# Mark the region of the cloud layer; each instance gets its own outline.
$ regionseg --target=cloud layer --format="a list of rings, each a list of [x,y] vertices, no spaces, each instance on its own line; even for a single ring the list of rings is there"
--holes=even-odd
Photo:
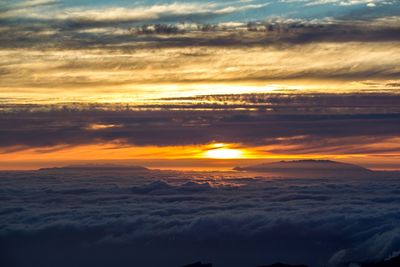
[[[353,180],[329,179],[255,179],[244,176],[240,177],[218,173],[138,172],[90,172],[57,171],[31,173],[25,172],[1,173],[1,196],[3,205],[0,209],[0,243],[1,251],[0,262],[7,266],[57,266],[85,265],[108,266],[112,264],[120,266],[158,266],[162,263],[168,266],[178,266],[198,260],[212,261],[217,266],[254,266],[279,261],[309,264],[313,266],[337,266],[341,263],[353,261],[383,259],[400,250],[400,231],[398,224],[399,187],[397,180],[383,179],[378,181],[358,179]]]
[[[273,93],[269,94],[226,95],[183,98],[176,102],[176,99],[165,99],[163,104],[145,104],[141,106],[103,105],[88,107],[84,104],[65,106],[61,108],[57,105],[42,106],[10,105],[2,113],[0,136],[0,149],[5,154],[29,148],[37,149],[37,153],[45,153],[47,149],[60,147],[92,144],[117,143],[121,146],[179,146],[198,145],[219,142],[239,144],[244,147],[261,147],[266,152],[276,154],[344,154],[383,154],[394,155],[399,154],[398,137],[400,132],[399,95],[377,93],[334,95],[321,94],[299,95]],[[186,101],[184,106],[179,101]]]

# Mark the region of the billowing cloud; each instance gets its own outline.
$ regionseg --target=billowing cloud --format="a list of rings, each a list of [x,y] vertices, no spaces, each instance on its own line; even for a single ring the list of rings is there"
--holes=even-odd
[[[342,263],[383,259],[400,249],[398,221],[399,185],[397,180],[383,178],[378,181],[363,179],[255,179],[250,177],[234,180],[229,174],[225,177],[220,174],[167,172],[154,171],[142,172],[85,172],[41,171],[43,172],[1,173],[1,196],[3,200],[0,210],[0,247],[3,252],[0,257],[0,262],[5,265],[32,266],[30,265],[53,266],[55,262],[61,267],[83,262],[88,265],[107,266],[111,263],[121,266],[159,266],[167,262],[169,266],[178,266],[199,260],[211,262],[218,266],[256,266],[279,261],[308,264],[313,267],[326,265],[337,266]]]

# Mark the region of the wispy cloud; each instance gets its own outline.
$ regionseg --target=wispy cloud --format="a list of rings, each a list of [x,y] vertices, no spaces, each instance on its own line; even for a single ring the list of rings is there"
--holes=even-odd
[[[31,12],[35,12],[40,9],[56,5],[60,3],[60,1],[56,0],[24,0],[22,1],[15,1],[17,2],[11,1],[6,1],[2,3],[0,3],[0,19],[3,18],[14,18],[25,15],[30,16],[27,14],[31,14]]]
[[[360,5],[364,5],[370,7],[374,7],[379,4],[384,5],[390,5],[394,4],[395,1],[381,0],[281,0],[281,2],[288,3],[304,3],[306,7],[307,6],[328,5],[349,6]]]
[[[212,2],[158,4],[147,6],[135,6],[129,7],[113,6],[109,6],[101,8],[87,7],[63,8],[47,9],[45,13],[41,10],[32,10],[28,13],[24,13],[22,9],[46,6],[58,2],[50,1],[35,1],[33,2],[23,2],[9,6],[9,10],[0,15],[0,18],[11,18],[36,19],[45,20],[49,22],[66,23],[95,24],[137,22],[141,22],[163,20],[170,20],[174,21],[191,19],[196,20],[209,17],[234,13],[249,10],[261,8],[269,4],[243,4],[237,5],[223,4],[219,4]]]
[[[99,44],[94,43],[91,49],[83,48],[79,45],[67,48],[59,47],[42,50],[30,49],[8,49],[1,52],[1,96],[6,97],[12,94],[16,97],[29,96],[34,98],[44,96],[61,97],[65,100],[78,99],[96,101],[97,96],[107,97],[112,100],[119,101],[129,96],[139,98],[167,97],[172,93],[179,95],[218,93],[228,93],[232,87],[239,93],[244,91],[268,89],[270,85],[277,84],[279,88],[294,86],[308,88],[332,90],[339,85],[345,91],[382,88],[395,89],[399,71],[397,67],[399,49],[394,42],[378,42],[368,43],[352,42],[339,44],[328,42],[312,43],[312,37],[302,37],[298,44],[282,43],[275,45],[261,46],[261,41],[257,41],[251,48],[235,37],[236,45],[231,44],[232,37],[222,38],[218,37],[209,39],[207,33],[200,33],[204,38],[179,37],[171,35],[159,43],[160,36],[145,36],[142,43],[121,43],[117,36],[109,36],[108,41],[119,40],[113,45],[106,42],[102,48],[95,48]],[[374,81],[378,84],[368,84],[367,81]]]

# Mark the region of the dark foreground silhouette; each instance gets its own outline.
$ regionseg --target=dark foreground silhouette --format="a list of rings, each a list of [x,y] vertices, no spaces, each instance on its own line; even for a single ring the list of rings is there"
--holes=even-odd
[[[271,265],[267,265],[257,266],[260,267],[309,267],[305,265],[291,265],[280,263],[275,263]],[[195,262],[197,263],[194,263],[182,266],[183,267],[212,267],[214,266],[210,263],[208,263],[204,264],[200,262]]]
[[[371,263],[358,263],[357,265],[361,267],[400,267],[400,255],[397,256],[383,261]],[[309,267],[306,265],[293,265],[281,263],[273,263],[275,264],[256,266],[259,267]],[[212,263],[208,263],[204,264],[200,262],[195,262],[197,263],[189,264],[182,267],[213,267]],[[348,264],[348,266],[353,266],[350,264]]]
[[[212,264],[210,263],[203,264],[200,262],[196,262],[196,263],[189,264],[187,265],[182,266],[184,267],[212,267]]]
[[[397,256],[390,259],[375,263],[365,263],[360,266],[365,267],[400,267],[400,255]]]
[[[291,265],[280,263],[275,263],[270,265],[266,265],[258,266],[259,267],[309,267],[305,265]]]

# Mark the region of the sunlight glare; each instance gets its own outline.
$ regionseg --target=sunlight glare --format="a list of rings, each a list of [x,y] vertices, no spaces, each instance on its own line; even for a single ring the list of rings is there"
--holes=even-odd
[[[208,158],[221,159],[229,159],[240,158],[243,156],[243,152],[241,150],[237,149],[222,148],[219,148],[215,149],[209,150],[205,152],[204,157]]]

